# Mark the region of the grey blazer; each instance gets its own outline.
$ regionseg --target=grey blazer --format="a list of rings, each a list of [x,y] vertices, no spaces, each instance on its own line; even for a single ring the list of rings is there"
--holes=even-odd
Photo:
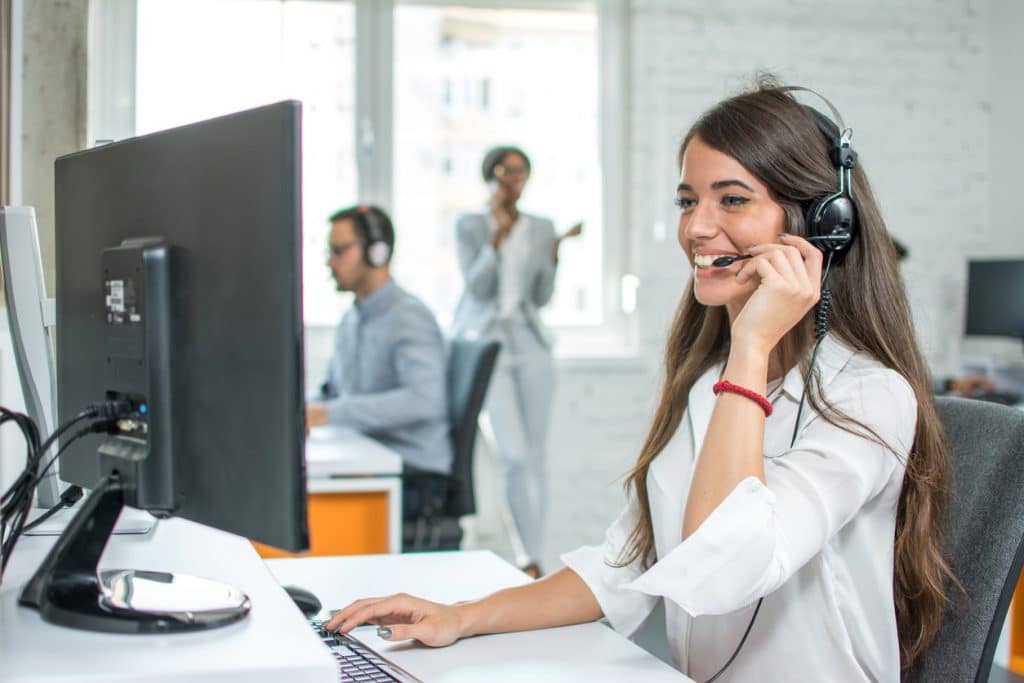
[[[466,287],[454,314],[451,332],[456,337],[470,337],[487,336],[497,316],[498,306],[500,253],[496,252],[490,244],[491,226],[487,213],[461,214],[456,222],[457,256]],[[531,222],[529,252],[530,274],[528,278],[527,294],[522,305],[528,326],[545,348],[550,348],[552,342],[539,316],[539,308],[550,302],[553,292],[557,265],[551,261],[551,250],[555,235],[553,223],[548,219],[524,213]]]

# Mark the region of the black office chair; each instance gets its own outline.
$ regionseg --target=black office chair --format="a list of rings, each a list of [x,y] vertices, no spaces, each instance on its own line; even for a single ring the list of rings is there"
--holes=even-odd
[[[952,601],[933,643],[904,681],[914,683],[948,681],[988,683],[995,650],[1024,561],[1024,412],[995,404],[950,397],[939,397],[935,401],[948,438],[954,473],[944,544],[955,570],[966,591],[966,598],[957,600],[957,592],[951,591]]]
[[[444,480],[442,500],[431,501],[428,496],[420,496],[425,503],[417,518],[403,523],[403,551],[441,550],[458,550],[462,537],[459,517],[476,512],[473,484],[473,459],[478,420],[501,345],[495,341],[455,339],[451,343],[448,359],[447,376],[448,407],[453,451],[452,474]],[[437,475],[416,475],[421,481],[436,480]]]

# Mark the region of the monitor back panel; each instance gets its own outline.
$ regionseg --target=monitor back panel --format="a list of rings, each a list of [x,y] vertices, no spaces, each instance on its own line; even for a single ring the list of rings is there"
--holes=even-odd
[[[104,295],[100,264],[102,250],[128,238],[161,237],[177,248],[172,289],[174,480],[177,515],[281,547],[295,549],[307,546],[305,494],[301,274],[300,104],[289,101],[71,154],[56,160],[57,369],[60,422],[76,415],[86,404],[104,399]],[[61,477],[90,488],[100,476],[96,436],[75,444],[61,459]]]

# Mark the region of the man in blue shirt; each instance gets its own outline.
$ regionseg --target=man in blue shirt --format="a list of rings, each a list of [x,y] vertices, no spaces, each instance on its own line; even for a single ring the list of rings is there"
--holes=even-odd
[[[356,304],[344,314],[336,331],[334,352],[319,396],[306,405],[307,426],[345,425],[372,437],[402,455],[407,482],[413,479],[407,475],[427,473],[445,475],[450,472],[452,457],[446,394],[446,352],[443,338],[432,312],[417,298],[393,282],[388,266],[394,246],[394,231],[388,215],[376,206],[357,206],[339,211],[330,217],[331,226],[328,263],[339,291],[353,291]],[[414,517],[422,505],[423,487],[403,487],[404,517]]]

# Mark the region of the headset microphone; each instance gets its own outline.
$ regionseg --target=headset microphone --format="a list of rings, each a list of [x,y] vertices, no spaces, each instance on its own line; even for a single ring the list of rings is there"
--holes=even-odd
[[[719,257],[713,260],[711,265],[714,267],[726,267],[735,262],[752,258],[752,254],[743,254],[745,255],[731,256],[725,256]]]

